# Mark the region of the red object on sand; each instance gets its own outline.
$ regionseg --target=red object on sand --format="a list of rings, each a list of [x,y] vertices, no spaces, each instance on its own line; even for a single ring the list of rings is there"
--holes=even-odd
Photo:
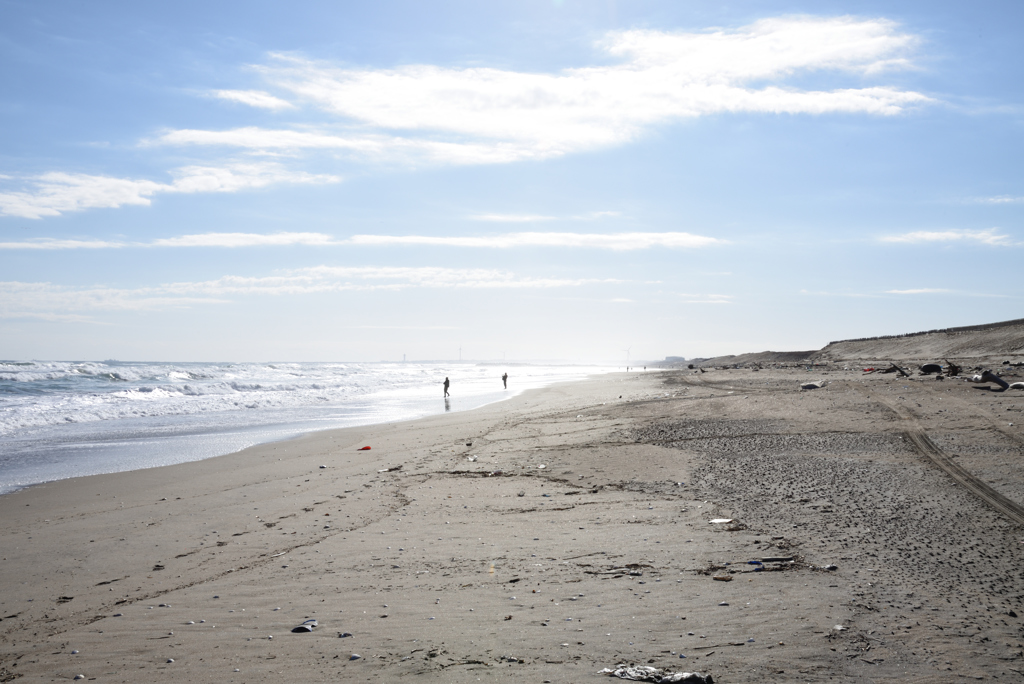
[[[364,446],[357,450],[369,450],[372,448],[369,446]]]

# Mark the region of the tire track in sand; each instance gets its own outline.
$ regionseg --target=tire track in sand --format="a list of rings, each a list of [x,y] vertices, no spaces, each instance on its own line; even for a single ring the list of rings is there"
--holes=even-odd
[[[916,416],[905,407],[891,400],[875,396],[875,400],[887,407],[903,421],[909,424],[903,433],[921,454],[993,509],[1019,525],[1024,526],[1024,507],[1001,494],[957,464],[938,446],[930,438]]]

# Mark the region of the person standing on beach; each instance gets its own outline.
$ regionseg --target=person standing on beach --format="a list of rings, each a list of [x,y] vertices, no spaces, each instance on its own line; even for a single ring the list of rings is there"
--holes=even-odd
[[[505,389],[507,389],[507,382],[508,376],[507,372],[503,374],[502,378],[503,384]]]
[[[446,377],[443,384],[444,390],[444,396],[447,397],[449,396],[449,389],[450,383],[448,377]]]

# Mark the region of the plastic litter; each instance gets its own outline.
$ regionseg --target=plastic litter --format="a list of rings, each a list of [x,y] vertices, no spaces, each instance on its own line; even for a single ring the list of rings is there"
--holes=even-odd
[[[290,631],[295,633],[306,632],[312,632],[318,625],[318,621],[315,619],[310,619],[305,621],[301,624]]]
[[[801,390],[811,390],[820,388],[824,387],[828,382],[823,380],[821,381],[813,382],[801,384]]]
[[[365,446],[358,449],[358,450],[362,451],[363,450],[371,450],[371,447],[369,446]]]
[[[713,684],[714,680],[711,675],[703,675],[698,673],[684,672],[670,672],[647,666],[629,666],[621,664],[612,669],[606,667],[597,673],[628,680],[652,682],[659,684],[663,684],[681,682],[689,684]]]
[[[709,521],[710,523],[715,524],[719,524],[732,523],[734,519],[717,518]]]
[[[1016,382],[1010,384],[1008,389],[1024,390],[1024,382]]]

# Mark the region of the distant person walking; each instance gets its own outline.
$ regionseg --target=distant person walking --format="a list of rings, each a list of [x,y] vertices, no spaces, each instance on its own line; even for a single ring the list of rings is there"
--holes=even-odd
[[[448,397],[449,395],[449,389],[450,383],[448,377],[446,377],[443,384],[444,390],[444,397]]]
[[[504,387],[504,389],[507,389],[507,382],[508,376],[507,372],[503,374],[502,379]]]

